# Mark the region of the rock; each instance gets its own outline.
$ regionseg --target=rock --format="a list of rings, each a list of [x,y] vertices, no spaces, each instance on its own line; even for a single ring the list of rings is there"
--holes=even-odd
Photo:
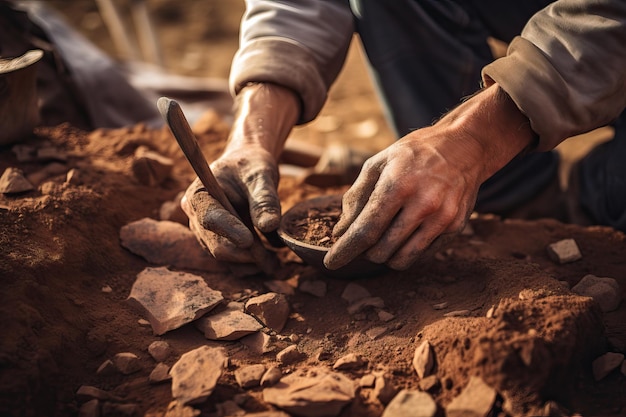
[[[350,370],[360,368],[366,364],[366,363],[360,356],[353,353],[350,353],[340,358],[334,363],[333,368],[335,370]]]
[[[169,375],[170,367],[164,363],[158,363],[150,374],[149,377],[149,382],[152,384],[156,384],[170,380],[171,380],[171,375]]]
[[[345,300],[350,304],[352,304],[362,299],[372,297],[369,291],[360,285],[350,282],[352,283],[348,283],[341,295],[341,298]]]
[[[19,169],[10,167],[6,168],[4,172],[0,178],[0,193],[7,194],[13,194],[20,193],[33,190],[34,188],[32,184],[24,177],[23,172]]]
[[[148,346],[148,350],[149,354],[153,357],[155,361],[159,362],[163,362],[169,357],[172,352],[171,346],[165,341],[154,341]]]
[[[348,313],[351,315],[358,313],[363,310],[369,307],[377,308],[382,309],[385,305],[383,300],[379,297],[367,297],[358,300],[348,306]]]
[[[200,415],[200,410],[197,410],[192,407],[187,406],[178,401],[173,401],[169,403],[169,404],[165,414],[164,413],[163,417],[196,417]]]
[[[118,369],[110,359],[107,359],[100,365],[96,372],[98,376],[109,376],[114,375],[118,373]]]
[[[381,310],[377,312],[379,319],[384,322],[388,322],[394,319],[395,317],[395,315],[383,310]]]
[[[203,332],[206,338],[212,340],[227,340],[229,341],[241,339],[243,337],[259,331],[263,326],[253,317],[247,314],[242,311],[243,307],[241,303],[232,302],[228,304],[226,309],[215,314],[210,315],[196,321],[195,325],[199,330]]]
[[[106,285],[101,288],[101,292],[105,293],[109,294],[107,293],[112,293],[113,291],[113,290],[110,286]]]
[[[379,326],[368,329],[365,333],[370,340],[375,340],[382,336],[383,335],[388,331],[388,328],[383,326]]]
[[[271,339],[269,335],[263,332],[256,332],[240,339],[240,342],[249,348],[251,352],[260,355],[267,353],[273,350],[271,343],[270,344]]]
[[[170,176],[173,168],[173,160],[148,149],[146,146],[141,146],[136,149],[132,162],[132,168],[135,178],[142,184],[148,186],[155,186],[159,185]]]
[[[263,387],[267,387],[272,386],[279,382],[282,377],[282,371],[277,367],[273,366],[268,369],[264,374],[261,379],[260,384]]]
[[[93,399],[88,401],[81,406],[79,410],[78,417],[101,417],[100,407],[100,403],[97,399]]]
[[[297,345],[290,345],[284,349],[279,352],[276,356],[278,362],[284,365],[289,365],[299,361],[305,356],[298,350]]]
[[[472,376],[464,390],[455,398],[450,402],[446,408],[446,417],[487,417],[490,413],[493,407],[496,397],[496,391],[492,388],[484,383],[484,381],[479,377]]]
[[[579,295],[593,298],[594,300],[600,307],[603,312],[609,312],[617,309],[621,301],[620,290],[619,284],[615,279],[606,277],[599,277],[589,274],[583,277],[571,290],[575,293]]]
[[[236,370],[234,373],[235,378],[238,384],[242,388],[250,388],[254,387],[259,386],[262,378],[266,371],[265,365],[261,364],[252,365],[244,366]]]
[[[370,388],[374,387],[376,378],[375,375],[371,374],[365,374],[359,381],[359,386],[365,388]]]
[[[436,304],[435,304],[431,307],[436,310],[442,310],[447,308],[449,304],[448,302],[444,302]]]
[[[278,332],[282,331],[288,319],[290,311],[290,307],[285,295],[271,292],[256,297],[250,298],[245,305],[245,310],[266,326],[272,330]]]
[[[138,357],[134,354],[129,352],[117,353],[113,358],[112,361],[115,366],[122,374],[127,375],[137,372],[142,369],[142,367]]]
[[[189,269],[212,272],[225,272],[226,268],[207,252],[203,250],[192,231],[188,228],[179,223],[168,221],[159,221],[146,217],[123,226],[120,230],[121,245],[131,252],[145,259],[152,264],[164,266],[172,266],[183,269]]]
[[[468,310],[456,310],[444,314],[443,316],[446,317],[466,317],[470,315],[472,311]]]
[[[150,322],[148,320],[142,319],[138,319],[137,321],[138,325],[143,326],[141,327],[146,327],[151,326]]]
[[[280,280],[273,280],[264,282],[264,286],[273,292],[286,295],[294,295],[295,291],[294,287],[289,284],[288,282]]]
[[[102,405],[102,417],[133,417],[137,416],[139,408],[137,404],[120,404],[107,402]]]
[[[228,359],[221,348],[211,348],[207,346],[202,346],[198,348],[182,355],[180,359],[174,364],[170,371],[172,378],[172,397],[184,405],[189,404],[197,404],[205,402],[213,391],[219,378],[222,374],[228,363]]]
[[[222,302],[223,298],[221,292],[210,289],[202,277],[188,273],[171,271],[164,267],[157,268],[147,268],[137,275],[137,279],[134,283],[127,301],[132,305],[138,308],[149,320],[155,335],[160,335],[197,319]]]
[[[263,389],[263,400],[274,405],[293,415],[307,417],[337,416],[343,408],[352,402],[355,396],[355,388],[353,382],[342,374],[332,372],[322,368],[312,368],[306,373],[302,372],[293,374],[283,377],[281,381],[273,387]]]
[[[547,249],[548,255],[554,262],[561,264],[569,263],[578,260],[583,259],[575,239],[564,239],[557,242],[548,245]]]
[[[239,407],[239,406],[235,401],[229,400],[222,403],[216,404],[216,411],[219,416],[237,417],[246,415],[246,411]]]
[[[379,375],[375,377],[374,394],[381,403],[385,405],[389,403],[394,397],[398,391],[397,389],[393,384],[390,378],[389,378],[384,375]]]
[[[416,348],[412,362],[414,368],[419,378],[422,379],[430,375],[434,367],[435,360],[430,343],[426,339],[421,345]]]
[[[76,168],[71,168],[67,173],[65,182],[68,184],[73,185],[75,186],[80,185],[83,183],[83,178],[82,180],[83,175],[81,171],[80,170]]]
[[[319,280],[308,280],[300,283],[298,289],[303,292],[313,295],[319,298],[325,297],[327,290],[327,286],[325,281]]]
[[[613,371],[613,370],[618,368],[624,361],[624,354],[611,352],[609,352],[595,359],[592,363],[592,369],[595,381],[599,381],[603,379]]]
[[[403,389],[392,399],[383,412],[382,417],[403,417],[407,416],[424,417],[434,417],[437,412],[437,406],[435,402],[429,394],[415,390],[411,390]]]
[[[418,381],[418,385],[421,390],[427,392],[432,392],[437,390],[440,386],[440,382],[439,378],[435,375],[430,375]]]
[[[120,401],[122,399],[106,391],[93,386],[83,385],[76,391],[76,400],[80,403],[86,402],[95,399],[101,401]]]

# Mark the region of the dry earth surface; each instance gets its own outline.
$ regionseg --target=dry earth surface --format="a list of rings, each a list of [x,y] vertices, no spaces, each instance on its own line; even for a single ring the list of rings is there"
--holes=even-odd
[[[485,215],[472,218],[470,231],[457,237],[447,248],[420,261],[409,270],[348,281],[329,277],[303,263],[287,249],[276,250],[281,266],[275,275],[241,279],[223,270],[190,268],[162,256],[149,261],[122,246],[120,234],[123,227],[145,218],[164,220],[163,204],[174,201],[194,175],[167,129],[150,130],[140,125],[125,129],[84,132],[66,125],[40,128],[24,141],[31,160],[19,160],[11,147],[0,148],[0,173],[10,167],[20,168],[35,187],[29,192],[0,195],[0,317],[3,335],[0,339],[0,416],[29,416],[99,415],[87,408],[97,403],[101,415],[163,416],[173,401],[182,406],[168,415],[228,416],[283,410],[298,415],[387,416],[408,414],[386,405],[400,389],[424,392],[437,403],[432,415],[469,415],[453,400],[469,388],[476,415],[549,415],[626,416],[626,369],[622,359],[603,376],[596,359],[607,353],[626,354],[626,236],[609,228],[568,225],[552,220],[523,221]],[[171,71],[224,77],[236,43],[236,23],[242,4],[226,0],[219,2],[152,2],[155,17],[162,27],[164,54]],[[381,149],[391,139],[355,48],[320,120],[295,132],[293,137],[324,145],[347,137],[369,150]],[[153,330],[155,320],[127,301],[134,283],[144,270],[163,266],[197,276],[225,299],[200,319],[161,334]],[[236,340],[208,340],[197,322],[219,315],[230,301],[245,303],[270,292],[282,292],[289,308],[285,327],[272,324],[254,332],[267,336],[267,345]],[[206,391],[184,410],[179,380],[156,383],[151,374],[159,362],[180,371],[182,356],[205,346],[210,347],[210,368]],[[210,109],[194,128],[207,158],[220,155],[229,126]],[[618,290],[606,290],[619,304],[605,313],[597,300],[577,295],[570,290],[588,274],[616,279]],[[53,2],[93,39],[107,39],[91,2]],[[284,210],[309,196],[341,192],[342,188],[317,188],[286,176],[279,187]],[[573,238],[583,257],[559,264],[547,253],[548,245]],[[135,151],[142,146],[172,160],[171,170],[142,175],[145,160]],[[261,387],[258,378],[243,378],[242,373],[255,373],[251,365],[280,369],[281,382]],[[156,341],[166,341],[172,351],[160,357],[147,349]],[[289,389],[302,393],[301,406],[283,403]],[[159,246],[150,233],[139,236],[145,245]],[[138,357],[131,365],[121,363],[120,352]],[[356,355],[341,366],[336,362],[350,353]],[[296,349],[299,354],[291,357],[283,349]],[[155,290],[164,283],[153,280]],[[325,372],[333,373],[320,383]],[[104,391],[86,390],[87,385]],[[570,155],[580,155],[579,146]]]

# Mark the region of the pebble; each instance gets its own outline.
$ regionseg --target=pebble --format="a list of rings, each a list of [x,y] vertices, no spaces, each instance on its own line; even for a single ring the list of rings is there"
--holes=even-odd
[[[114,375],[118,373],[118,369],[110,359],[107,359],[100,365],[96,372],[97,375],[104,376],[109,376]]]
[[[298,289],[303,292],[310,294],[316,297],[321,298],[325,297],[327,292],[327,285],[325,281],[319,280],[307,280],[300,283]]]
[[[169,404],[165,413],[162,417],[197,417],[200,415],[201,411],[183,404],[178,401],[173,401],[169,403]]]
[[[363,310],[367,308],[377,308],[381,309],[385,307],[385,304],[383,299],[379,297],[367,297],[358,300],[348,306],[348,313],[351,315],[356,314]]]
[[[256,297],[250,298],[245,305],[245,310],[270,329],[276,332],[281,332],[286,323],[290,313],[290,307],[285,295],[271,292]]]
[[[259,386],[262,378],[266,371],[265,365],[261,364],[256,364],[252,365],[247,365],[235,370],[234,375],[236,380],[238,384],[241,388],[250,388],[254,387]]]
[[[76,168],[72,168],[67,172],[65,181],[67,184],[74,185],[74,186],[81,185],[83,182],[82,176],[83,176],[81,171],[80,170]]]
[[[272,351],[271,340],[270,336],[263,332],[256,332],[240,339],[240,341],[243,345],[247,346],[250,351],[258,355],[261,355]]]
[[[151,326],[150,322],[148,320],[142,319],[138,319],[137,322],[140,326],[145,327]]]
[[[197,404],[205,402],[213,391],[219,378],[222,374],[228,363],[228,359],[221,348],[211,348],[207,346],[201,346],[201,347],[183,354],[179,360],[173,365],[170,371],[172,378],[172,397],[184,405],[189,404]]]
[[[166,360],[170,356],[172,352],[171,346],[165,341],[154,341],[148,346],[148,350],[149,354],[153,357],[156,362],[162,362]]]
[[[284,365],[289,365],[299,361],[303,359],[304,355],[298,350],[297,345],[291,345],[277,353],[276,358],[278,362]]]
[[[375,340],[379,338],[383,335],[388,331],[388,328],[383,326],[378,326],[369,329],[365,332],[367,337],[371,340]]]
[[[599,381],[602,380],[614,370],[620,367],[624,362],[624,354],[621,353],[609,352],[595,359],[592,363],[592,369],[595,381]]]
[[[120,240],[123,247],[153,264],[163,266],[172,266],[177,268],[213,272],[225,272],[226,268],[207,252],[203,250],[192,231],[188,228],[179,223],[170,221],[159,221],[146,217],[123,226],[120,230]]]
[[[100,402],[96,399],[92,399],[83,404],[80,408],[78,413],[78,417],[100,417],[101,413],[100,412]]]
[[[428,392],[436,391],[440,386],[440,382],[439,378],[435,375],[430,375],[420,380],[418,383],[419,388],[423,391]]]
[[[323,368],[313,368],[306,372],[295,373],[285,376],[277,385],[263,389],[263,398],[265,402],[272,404],[293,415],[312,417],[331,417],[339,415],[342,409],[352,402],[355,396],[355,387],[352,380],[341,374],[330,371]]]
[[[371,297],[371,293],[366,289],[360,285],[350,282],[352,283],[348,283],[341,295],[341,298],[348,302],[348,304],[352,304],[362,299]]]
[[[487,417],[492,410],[496,397],[496,391],[485,383],[480,377],[471,376],[469,380],[468,384],[459,395],[450,402],[446,408],[446,417]]]
[[[113,290],[110,286],[106,285],[101,288],[101,292],[106,293],[112,293],[113,291]]]
[[[392,321],[395,317],[395,315],[384,310],[379,310],[377,314],[378,314],[379,320],[386,322]]]
[[[550,259],[557,263],[564,264],[576,261],[582,259],[582,255],[575,240],[573,239],[564,239],[557,242],[551,244],[547,246],[547,252]]]
[[[167,364],[163,363],[158,363],[155,367],[150,374],[148,379],[151,384],[156,384],[170,380],[171,380],[171,375],[169,374],[170,368]]]
[[[468,310],[456,310],[444,314],[443,316],[446,317],[466,317],[470,315],[472,311]]]
[[[122,374],[127,375],[140,371],[142,368],[139,358],[135,354],[128,352],[123,352],[115,355],[112,359],[112,361],[115,366]]]
[[[279,382],[282,377],[282,372],[277,366],[272,366],[264,373],[259,384],[263,387],[267,387],[272,386]]]
[[[398,390],[393,384],[390,378],[389,378],[384,375],[379,375],[375,377],[374,391],[373,392],[376,398],[384,405],[388,404],[395,396],[397,394]]]
[[[434,355],[429,341],[425,340],[416,348],[412,362],[414,368],[419,378],[422,379],[430,375],[434,367],[435,361]]]
[[[0,178],[0,193],[7,194],[11,194],[20,193],[33,190],[34,188],[32,184],[24,177],[22,170],[15,168],[10,167],[6,168],[4,172]]]
[[[589,274],[583,277],[571,290],[573,292],[579,295],[593,298],[594,300],[600,307],[603,312],[609,312],[617,309],[621,301],[619,284],[615,279],[607,277],[599,277]]]
[[[253,317],[243,312],[243,303],[230,302],[225,310],[203,317],[195,322],[196,327],[203,332],[206,338],[212,340],[220,340],[231,341],[240,339],[258,331],[264,327]]]
[[[343,356],[336,361],[333,366],[333,370],[350,370],[359,368],[363,367],[366,363],[360,356],[354,353],[350,353]]]
[[[432,306],[434,310],[442,310],[447,308],[449,304],[448,302],[444,302],[436,304],[435,304]]]
[[[132,168],[135,178],[142,184],[148,186],[155,186],[159,185],[170,176],[173,168],[173,160],[163,156],[151,150],[144,146],[141,146],[136,149],[132,162]]]
[[[382,417],[404,417],[408,416],[433,417],[437,414],[437,406],[435,402],[429,394],[415,390],[403,389],[392,399],[383,412]]]
[[[362,376],[360,380],[359,381],[359,386],[365,388],[370,388],[374,387],[376,378],[375,375],[371,374],[367,374],[363,376]]]
[[[222,302],[223,298],[221,292],[209,288],[201,276],[188,273],[171,271],[164,267],[152,268],[148,267],[138,274],[127,301],[144,313],[151,325],[155,335],[161,335],[169,331],[180,327],[199,318]]]

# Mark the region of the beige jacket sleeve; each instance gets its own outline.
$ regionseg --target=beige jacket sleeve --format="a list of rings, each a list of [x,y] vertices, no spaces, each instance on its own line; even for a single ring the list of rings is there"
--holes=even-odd
[[[240,46],[233,60],[229,81],[231,93],[235,95],[249,82],[270,82],[290,88],[298,94],[302,103],[302,111],[298,123],[306,123],[316,117],[326,100],[328,90],[342,68],[354,30],[352,16],[347,0],[302,0],[286,1],[264,0],[246,0],[246,11],[243,17],[240,32]]]
[[[521,35],[510,44],[506,57],[497,60],[483,69],[483,80],[487,86],[496,82],[509,94],[520,109],[530,120],[532,129],[540,136],[536,151],[546,151],[552,149],[568,137],[586,132],[605,125],[615,119],[626,107],[626,0],[559,0],[539,12],[528,22]]]

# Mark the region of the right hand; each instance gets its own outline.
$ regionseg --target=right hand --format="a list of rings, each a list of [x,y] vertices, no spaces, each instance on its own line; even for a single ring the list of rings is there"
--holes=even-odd
[[[238,110],[229,141],[223,154],[211,164],[211,170],[231,203],[244,221],[248,220],[261,232],[267,234],[275,231],[279,226],[281,211],[277,190],[279,175],[276,162],[286,139],[298,116],[299,100],[291,90],[273,84],[256,84],[243,89],[237,97]],[[276,259],[274,254],[263,249],[249,229],[209,194],[197,178],[188,188],[181,204],[190,221],[190,228],[204,247],[219,261],[225,262],[236,275],[253,275],[261,271],[267,272]]]

